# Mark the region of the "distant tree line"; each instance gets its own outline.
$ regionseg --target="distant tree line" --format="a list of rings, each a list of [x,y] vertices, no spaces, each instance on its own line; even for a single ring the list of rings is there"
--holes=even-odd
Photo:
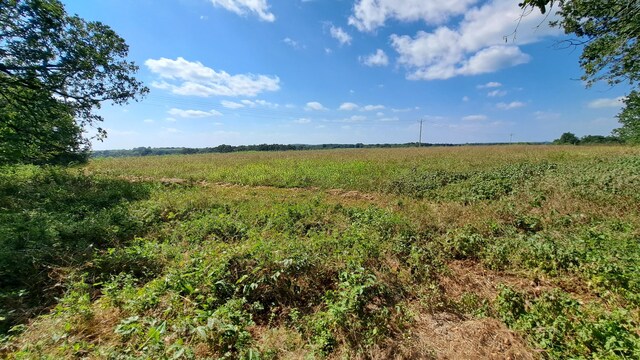
[[[197,154],[216,153],[225,153],[255,151],[289,151],[335,149],[379,148],[400,148],[417,147],[418,143],[412,143],[390,144],[365,144],[361,143],[351,144],[322,144],[318,145],[300,144],[270,144],[248,145],[233,146],[223,144],[215,147],[197,148],[173,147],[154,148],[150,147],[139,147],[127,150],[101,150],[92,152],[92,157],[96,158],[107,157],[122,157],[147,156]],[[421,147],[444,146],[455,146],[470,145],[474,146],[487,145],[500,145],[504,143],[479,143],[457,144],[434,144],[422,143]],[[526,143],[529,144],[549,144],[547,143]]]
[[[565,132],[557,139],[553,141],[553,144],[562,145],[586,145],[609,144],[622,144],[626,142],[620,137],[613,135],[609,136],[597,135],[586,135],[580,138],[579,138],[574,134],[570,132]]]

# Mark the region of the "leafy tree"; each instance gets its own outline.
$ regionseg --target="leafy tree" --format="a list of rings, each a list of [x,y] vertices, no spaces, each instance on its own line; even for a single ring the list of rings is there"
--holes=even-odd
[[[634,144],[640,144],[640,93],[633,91],[625,100],[625,107],[618,116],[618,120],[622,124],[621,128],[614,130],[614,134],[618,136],[627,143]]]
[[[69,16],[59,0],[0,0],[0,100],[0,140],[4,143],[9,142],[26,151],[46,150],[49,155],[39,160],[59,158],[65,154],[81,152],[88,144],[81,131],[104,120],[94,111],[100,108],[102,103],[125,104],[146,94],[149,90],[132,76],[139,69],[133,62],[127,61],[128,45],[111,28],[99,22],[88,22],[77,16]],[[1,149],[0,162],[25,162],[33,158],[16,151]],[[97,138],[102,139],[107,135],[103,128],[97,127]]]
[[[72,162],[83,162],[88,158],[90,146],[87,139],[82,137],[82,129],[76,122],[68,105],[53,98],[50,94],[35,91],[28,89],[13,88],[5,90],[0,99],[0,113],[2,117],[0,124],[0,163],[25,163],[42,164],[46,163],[63,164],[68,164]]]
[[[615,136],[592,135],[586,135],[581,137],[579,142],[581,145],[594,144],[619,144],[623,142],[619,137]]]
[[[576,135],[570,132],[564,132],[559,139],[554,140],[554,144],[570,144],[575,145],[579,143],[580,141]]]
[[[582,78],[586,83],[588,87],[599,81],[605,81],[611,85],[625,83],[631,86],[632,92],[625,102],[625,107],[618,117],[623,125],[620,134],[624,139],[638,139],[640,135],[640,128],[637,124],[640,97],[636,93],[640,78],[640,45],[638,41],[640,34],[640,1],[636,0],[525,0],[519,5],[524,8],[538,8],[543,13],[555,7],[560,18],[550,24],[562,28],[566,34],[576,35],[576,39],[568,40],[569,45],[584,46],[580,59],[580,64],[584,71]]]

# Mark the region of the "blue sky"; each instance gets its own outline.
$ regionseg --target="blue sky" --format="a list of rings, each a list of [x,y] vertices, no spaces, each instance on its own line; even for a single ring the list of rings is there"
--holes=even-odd
[[[418,141],[419,119],[424,119],[423,142],[440,143],[549,141],[566,131],[582,134],[607,134],[618,125],[615,119],[627,88],[602,85],[587,89],[579,79],[582,72],[578,64],[580,49],[560,49],[559,41],[566,38],[559,30],[547,27],[543,16],[534,11],[519,21],[518,0],[285,0],[90,0],[64,0],[68,12],[108,24],[130,44],[130,57],[141,67],[137,77],[152,90],[144,100],[122,107],[106,105],[101,110],[109,136],[104,142],[94,142],[94,149],[173,146],[198,147],[266,143],[400,143]]]

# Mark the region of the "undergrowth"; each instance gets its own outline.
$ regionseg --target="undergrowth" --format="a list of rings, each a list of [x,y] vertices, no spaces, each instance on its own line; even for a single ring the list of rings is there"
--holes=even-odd
[[[492,157],[470,164],[430,165],[431,158],[358,159],[357,155],[347,155],[349,180],[330,175],[331,169],[341,171],[332,158],[311,153],[310,159],[261,159],[287,169],[279,177],[268,179],[257,173],[267,165],[247,158],[238,176],[253,176],[251,185],[272,185],[276,188],[217,186],[199,183],[197,176],[185,173],[186,184],[123,177],[116,168],[87,175],[87,169],[20,167],[2,168],[0,176],[0,311],[3,356],[10,358],[237,358],[254,359],[346,357],[369,358],[376,351],[393,351],[416,332],[419,317],[448,312],[460,319],[496,318],[528,342],[532,353],[547,358],[639,358],[640,252],[637,184],[640,178],[640,162],[623,147],[618,154],[607,148],[583,154],[549,152],[543,156],[515,151],[514,161],[506,162]],[[455,298],[442,280],[453,275],[449,265],[455,262],[497,278],[488,292],[465,283]],[[322,188],[377,191],[373,196],[291,187],[316,186],[322,175]],[[295,171],[316,160],[317,169],[305,168],[299,180],[292,181]],[[385,177],[361,180],[368,168]],[[156,158],[158,172],[162,172],[162,158]],[[422,355],[435,356],[431,349]]]

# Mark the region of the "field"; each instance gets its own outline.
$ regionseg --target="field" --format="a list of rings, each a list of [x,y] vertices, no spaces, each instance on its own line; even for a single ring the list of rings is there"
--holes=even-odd
[[[0,355],[20,359],[100,358],[121,359],[196,359],[207,358],[280,359],[337,358],[556,359],[640,359],[640,148],[617,146],[512,146],[242,153],[103,159],[75,168],[23,166],[0,168]]]

